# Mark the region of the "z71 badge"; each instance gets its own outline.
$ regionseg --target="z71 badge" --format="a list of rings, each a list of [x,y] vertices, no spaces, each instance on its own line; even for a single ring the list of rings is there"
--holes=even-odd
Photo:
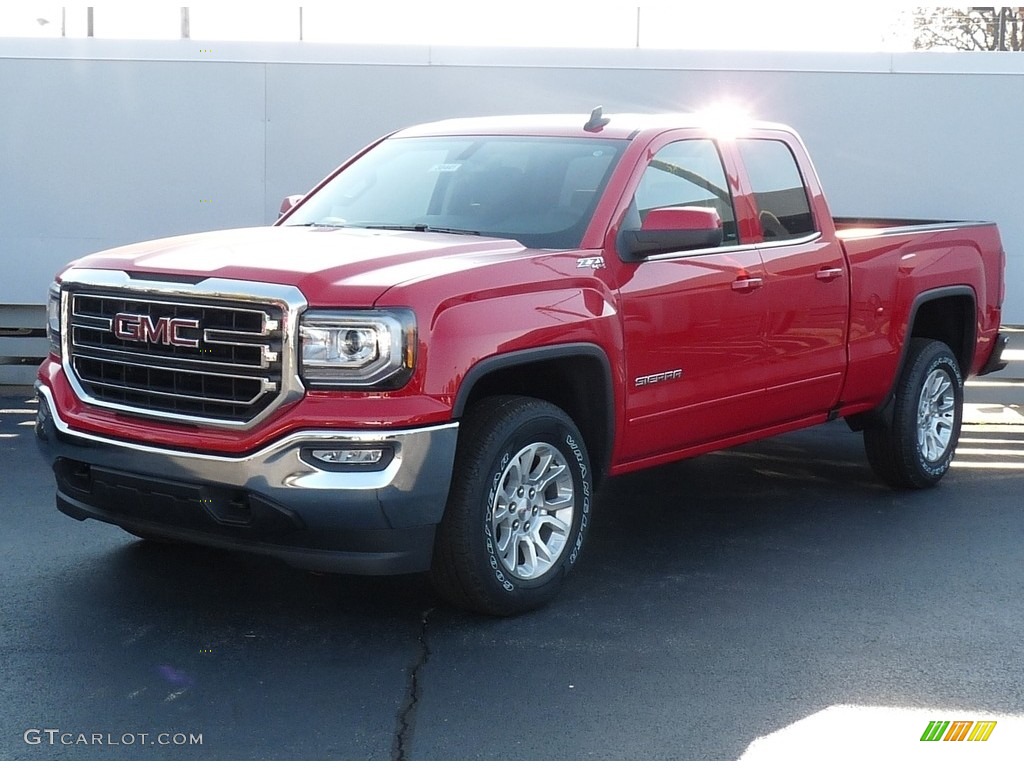
[[[577,269],[583,269],[587,268],[594,269],[601,269],[605,267],[605,263],[603,257],[598,256],[596,257],[586,257],[577,259]]]

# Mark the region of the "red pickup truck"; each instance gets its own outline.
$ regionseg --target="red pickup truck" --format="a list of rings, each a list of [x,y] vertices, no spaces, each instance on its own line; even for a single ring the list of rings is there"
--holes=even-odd
[[[794,131],[773,123],[715,127],[693,116],[604,116],[593,115],[470,119],[439,122],[395,132],[355,155],[284,213],[273,226],[185,236],[119,248],[80,259],[61,272],[49,293],[50,354],[38,372],[37,442],[55,471],[58,508],[74,518],[107,521],[143,538],[182,541],[271,555],[308,569],[369,574],[429,571],[442,597],[469,609],[505,616],[549,601],[582,552],[600,479],[841,418],[863,434],[869,462],[883,480],[897,487],[931,487],[947,472],[959,436],[964,378],[1001,368],[1004,253],[995,224],[833,218],[804,147]]]

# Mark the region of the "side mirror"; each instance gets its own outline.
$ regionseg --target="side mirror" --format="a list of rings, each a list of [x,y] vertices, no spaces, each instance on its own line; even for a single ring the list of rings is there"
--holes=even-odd
[[[720,215],[714,208],[700,207],[665,207],[649,211],[640,229],[623,229],[620,234],[620,248],[625,258],[634,260],[655,254],[720,246],[724,235]]]
[[[289,195],[284,198],[279,209],[279,217],[284,215],[303,199],[304,195]]]

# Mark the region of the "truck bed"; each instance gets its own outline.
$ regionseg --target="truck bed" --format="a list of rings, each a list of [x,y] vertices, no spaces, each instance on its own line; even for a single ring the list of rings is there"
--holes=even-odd
[[[882,218],[839,218],[833,219],[850,267],[850,308],[849,365],[844,402],[877,402],[884,399],[898,369],[908,327],[915,314],[914,302],[921,296],[945,297],[949,317],[957,316],[956,303],[969,298],[973,305],[969,315],[977,320],[956,332],[974,340],[968,346],[974,353],[961,361],[964,376],[976,374],[985,364],[998,328],[1002,291],[1002,249],[996,225],[988,222]]]
[[[990,222],[974,221],[954,221],[923,219],[862,217],[835,217],[833,221],[838,235],[841,239],[847,240],[855,238],[894,234],[906,234],[975,226],[986,226]]]

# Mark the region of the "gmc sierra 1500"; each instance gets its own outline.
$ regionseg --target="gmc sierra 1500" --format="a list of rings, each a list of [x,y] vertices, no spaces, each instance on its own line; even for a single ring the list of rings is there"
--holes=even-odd
[[[999,369],[1005,338],[999,332],[1005,258],[995,224],[833,218],[802,143],[792,130],[775,124],[749,124],[724,133],[689,115],[603,117],[594,115],[449,120],[399,131],[360,151],[301,199],[289,199],[274,226],[179,237],[110,250],[75,261],[53,282],[49,304],[50,354],[39,370],[37,440],[56,475],[58,509],[76,518],[109,521],[141,537],[191,542],[276,556],[303,568],[370,574],[430,571],[440,594],[460,606],[497,615],[521,612],[549,601],[583,550],[597,482],[601,479],[843,417],[863,434],[869,461],[882,479],[898,487],[931,487],[947,472],[959,436],[964,377]]]

